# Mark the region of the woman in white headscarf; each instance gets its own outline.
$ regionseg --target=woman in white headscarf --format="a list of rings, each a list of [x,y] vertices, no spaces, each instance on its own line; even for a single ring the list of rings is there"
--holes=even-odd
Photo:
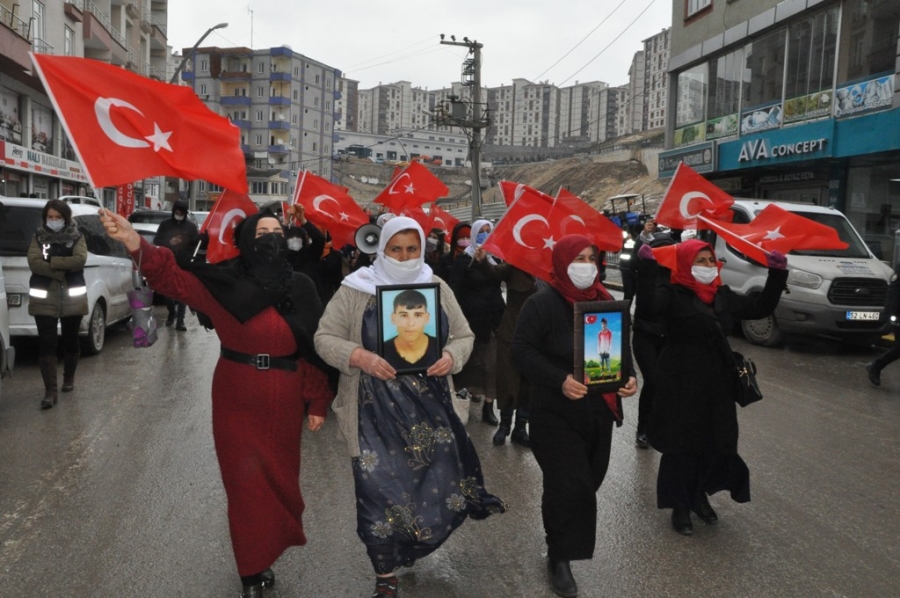
[[[375,598],[397,596],[396,571],[435,551],[468,516],[479,520],[506,509],[504,504],[485,490],[479,459],[461,421],[454,411],[450,374],[458,373],[472,351],[473,335],[449,287],[424,263],[425,234],[417,223],[408,217],[396,217],[384,224],[374,264],[348,275],[326,308],[314,339],[319,356],[341,372],[337,397],[332,405],[352,459],[357,509],[357,533],[365,545],[376,574]],[[439,283],[442,315],[438,332],[442,356],[422,374],[397,374],[389,362],[376,353],[378,338],[376,289],[383,285]]]

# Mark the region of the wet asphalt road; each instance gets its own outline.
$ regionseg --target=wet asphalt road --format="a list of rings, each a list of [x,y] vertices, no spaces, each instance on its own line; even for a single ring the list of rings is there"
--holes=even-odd
[[[757,361],[765,400],[740,412],[741,452],[751,469],[753,502],[739,506],[720,493],[710,499],[721,520],[712,528],[695,519],[695,536],[682,538],[669,527],[669,512],[655,509],[656,452],[633,447],[637,401],[626,401],[626,422],[615,434],[609,474],[598,495],[598,541],[594,559],[572,564],[582,597],[841,597],[900,596],[900,364],[885,370],[881,389],[869,387],[862,368],[878,351],[849,349],[831,341],[815,341],[780,349],[762,349],[733,337],[733,346]],[[111,330],[102,355],[81,360],[75,393],[61,394],[59,406],[45,413],[38,409],[42,388],[33,345],[21,348],[14,379],[5,380],[0,406],[0,595],[4,597],[236,597],[240,589],[229,542],[224,495],[212,446],[209,389],[219,343],[191,317],[187,334],[165,328],[153,348],[133,350],[127,330]],[[487,488],[511,504],[507,514],[464,524],[440,550],[400,575],[402,598],[550,597],[540,516],[540,472],[530,452],[515,445],[491,446],[492,427],[480,423],[477,405],[467,428],[482,458]],[[277,586],[267,597],[366,597],[372,592],[372,573],[363,547],[357,538],[350,465],[332,417],[318,434],[304,432],[302,484],[306,502],[307,547],[289,549],[276,564]]]

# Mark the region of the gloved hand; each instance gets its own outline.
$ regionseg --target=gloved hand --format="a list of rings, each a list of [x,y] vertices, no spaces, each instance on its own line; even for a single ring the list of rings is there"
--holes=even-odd
[[[772,250],[767,257],[767,266],[773,269],[782,270],[786,269],[787,265],[787,260],[786,256],[782,253],[776,250]]]
[[[657,261],[650,246],[644,243],[638,250],[638,257],[645,260],[652,261]]]

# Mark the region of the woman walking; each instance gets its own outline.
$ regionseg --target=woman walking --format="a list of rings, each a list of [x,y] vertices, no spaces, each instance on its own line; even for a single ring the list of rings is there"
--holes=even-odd
[[[58,401],[58,344],[57,326],[61,327],[64,356],[64,367],[62,392],[71,392],[74,388],[74,377],[80,354],[78,334],[82,318],[89,312],[83,271],[87,258],[86,241],[73,221],[71,208],[62,200],[49,200],[42,210],[42,224],[35,233],[27,254],[28,265],[31,270],[28,313],[35,318],[39,341],[39,363],[44,385],[44,396],[40,404],[41,409],[51,409]]]
[[[565,235],[553,247],[551,286],[543,288],[527,300],[522,308],[512,342],[513,358],[521,373],[532,385],[532,409],[530,423],[532,449],[543,475],[542,516],[546,537],[549,573],[551,588],[557,595],[572,598],[577,595],[577,585],[570,568],[570,561],[591,559],[595,548],[597,515],[596,494],[604,479],[609,463],[613,425],[621,425],[622,413],[620,398],[635,395],[637,388],[634,372],[630,372],[627,384],[616,393],[602,394],[573,378],[575,358],[574,302],[612,300],[611,296],[598,280],[597,251],[589,238],[579,235]]]
[[[454,408],[449,375],[459,371],[472,351],[473,335],[449,287],[424,263],[425,234],[417,223],[408,217],[396,217],[384,224],[374,264],[349,275],[326,308],[315,337],[316,347],[324,360],[341,371],[338,395],[333,406],[351,457],[357,504],[357,533],[365,545],[376,575],[374,598],[391,598],[399,595],[396,571],[435,551],[468,516],[479,520],[506,509],[503,503],[485,490],[479,458]],[[442,312],[441,357],[422,374],[398,375],[388,361],[376,354],[378,313],[375,290],[384,285],[439,283]]]
[[[123,242],[153,288],[209,316],[221,342],[221,352],[212,381],[213,435],[227,500],[231,538],[244,598],[258,598],[276,581],[271,566],[288,547],[307,543],[301,519],[305,506],[299,485],[302,424],[305,417],[311,431],[321,428],[333,394],[329,384],[329,369],[315,354],[312,337],[322,311],[314,285],[308,277],[293,272],[286,258],[287,247],[281,222],[269,212],[254,214],[238,225],[234,234],[241,256],[220,264],[194,264],[189,271],[180,268],[169,250],[155,247],[140,238],[127,220],[104,209],[102,217],[108,236]]]

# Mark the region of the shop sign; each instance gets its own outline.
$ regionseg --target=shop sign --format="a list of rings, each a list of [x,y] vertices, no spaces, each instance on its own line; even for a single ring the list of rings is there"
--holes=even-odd
[[[7,167],[13,168],[47,176],[89,183],[86,173],[79,163],[14,144],[5,141],[2,145],[4,159]]]
[[[787,172],[765,176],[761,177],[757,180],[758,184],[764,185],[801,182],[815,180],[817,177],[815,172],[811,171],[802,171],[798,172]]]
[[[745,162],[770,159],[805,154],[815,153],[823,150],[828,139],[824,138],[801,141],[794,143],[786,143],[774,145],[766,138],[760,138],[744,141],[738,158],[738,162]]]
[[[763,134],[727,142],[717,141],[717,171],[734,170],[757,166],[769,166],[792,162],[830,157],[834,154],[834,137],[835,121],[831,119],[821,119],[810,123],[769,131]]]
[[[672,150],[660,153],[658,157],[658,177],[667,178],[673,176],[680,163],[684,163],[699,173],[713,172],[715,166],[714,145],[710,142],[695,145],[688,148]]]
[[[736,135],[738,130],[738,114],[735,113],[730,115],[708,120],[706,126],[706,139],[711,140]]]
[[[895,74],[891,74],[837,89],[835,94],[834,117],[839,118],[860,115],[891,108],[892,106],[894,92]]]
[[[674,146],[678,147],[704,141],[706,129],[705,124],[701,122],[692,125],[677,129],[674,132]]]
[[[832,105],[832,89],[818,92],[811,94],[790,99],[785,102],[784,107],[784,123],[788,124],[830,116]]]
[[[135,211],[135,192],[133,183],[116,187],[116,213],[126,218]]]
[[[742,135],[746,135],[781,127],[783,119],[783,112],[781,103],[764,107],[759,107],[742,113],[740,130]]]

